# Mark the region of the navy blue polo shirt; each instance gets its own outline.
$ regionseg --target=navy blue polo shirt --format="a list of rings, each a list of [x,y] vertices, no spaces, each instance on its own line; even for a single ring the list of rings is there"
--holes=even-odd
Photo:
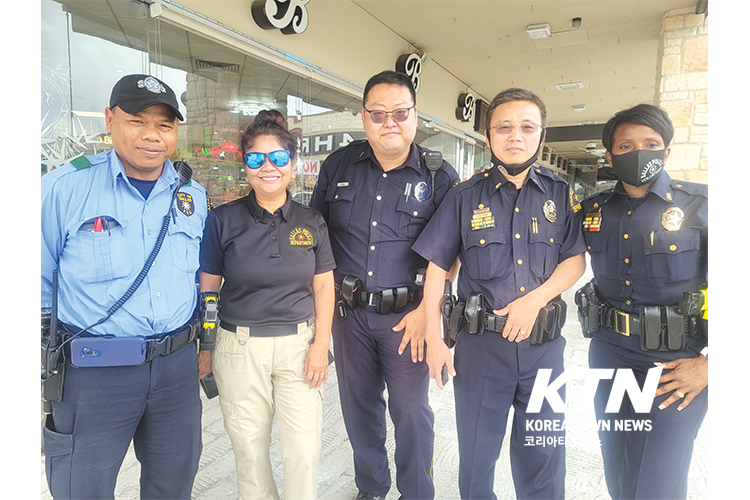
[[[543,284],[562,261],[586,251],[581,229],[581,211],[580,206],[567,182],[546,169],[531,167],[526,181],[520,190],[496,168],[481,172],[449,191],[440,207],[413,246],[415,252],[447,271],[458,256],[461,262],[457,291],[460,299],[465,300],[470,292],[479,292],[484,295],[486,304],[493,309],[499,309]]]
[[[664,170],[654,182],[645,196],[637,199],[630,199],[619,181],[615,187],[590,196],[582,202],[584,217],[584,234],[600,296],[613,306],[627,312],[637,312],[641,305],[677,305],[684,291],[694,291],[707,280],[708,216],[707,185],[672,180]]]
[[[287,192],[287,202],[273,214],[259,206],[253,191],[247,196],[215,208],[207,220],[200,252],[200,271],[224,277],[224,283],[221,290],[219,316],[221,320],[234,325],[254,327],[276,325],[292,325],[306,321],[314,316],[314,302],[311,288],[313,276],[327,272],[335,268],[325,221],[317,211],[293,201]]]
[[[450,188],[458,182],[458,174],[445,160],[435,176],[433,193],[430,173],[422,156],[427,150],[413,143],[408,157],[403,166],[384,172],[367,141],[355,141],[331,154],[324,162],[309,205],[320,211],[328,224],[331,242],[337,265],[335,275],[338,283],[347,273],[359,277],[367,291],[375,292],[390,288],[412,285],[418,269],[426,266],[426,261],[411,250],[411,245],[419,235]]]

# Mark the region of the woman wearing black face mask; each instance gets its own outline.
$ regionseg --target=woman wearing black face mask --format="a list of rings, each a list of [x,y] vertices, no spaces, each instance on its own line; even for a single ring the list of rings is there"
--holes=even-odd
[[[624,397],[618,412],[605,412],[612,390],[612,379],[599,382],[595,402],[607,484],[611,496],[616,499],[686,498],[687,478],[694,440],[707,410],[708,376],[707,266],[708,206],[706,185],[672,180],[664,168],[669,157],[673,128],[667,113],[655,106],[643,104],[617,113],[605,126],[603,136],[606,156],[620,180],[615,187],[584,199],[584,235],[591,260],[595,279],[577,294],[578,310],[584,318],[584,335],[592,337],[589,355],[589,367],[600,369],[631,369],[643,394],[656,390],[653,401],[647,400],[643,406],[635,403],[636,397]],[[643,431],[617,429],[618,424],[628,420],[642,423]],[[656,385],[656,375],[647,380],[648,370],[656,367],[663,369]],[[683,299],[693,299],[691,308]],[[587,302],[595,307],[581,307]]]

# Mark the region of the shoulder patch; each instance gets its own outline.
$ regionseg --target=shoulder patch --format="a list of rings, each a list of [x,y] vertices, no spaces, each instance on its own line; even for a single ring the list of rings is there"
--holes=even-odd
[[[571,187],[569,190],[569,200],[572,211],[577,214],[581,209],[582,207],[580,202],[576,194],[575,193]]]
[[[79,170],[90,167],[92,164],[90,160],[89,160],[87,156],[81,156],[77,158],[76,158],[69,163],[74,166],[76,170]]]

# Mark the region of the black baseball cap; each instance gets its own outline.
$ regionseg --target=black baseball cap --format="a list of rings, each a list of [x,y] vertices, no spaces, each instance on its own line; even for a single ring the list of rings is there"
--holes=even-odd
[[[180,121],[185,121],[179,110],[179,106],[174,91],[162,81],[152,76],[143,74],[126,75],[118,81],[113,88],[110,99],[109,108],[114,109],[115,105],[131,115],[153,105],[162,104],[169,106]]]

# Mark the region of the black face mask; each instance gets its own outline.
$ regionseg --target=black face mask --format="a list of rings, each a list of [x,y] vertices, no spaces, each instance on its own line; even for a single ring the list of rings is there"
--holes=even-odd
[[[489,134],[486,135],[491,154],[491,162],[493,167],[498,167],[503,172],[510,176],[514,176],[518,175],[524,171],[537,161],[538,157],[544,137],[544,130],[541,136],[539,144],[535,153],[525,162],[521,164],[506,164],[500,161],[495,155],[491,146]]]
[[[665,161],[666,148],[661,150],[637,150],[619,155],[610,155],[614,171],[620,180],[630,185],[637,187],[645,185],[653,181],[663,169]]]

